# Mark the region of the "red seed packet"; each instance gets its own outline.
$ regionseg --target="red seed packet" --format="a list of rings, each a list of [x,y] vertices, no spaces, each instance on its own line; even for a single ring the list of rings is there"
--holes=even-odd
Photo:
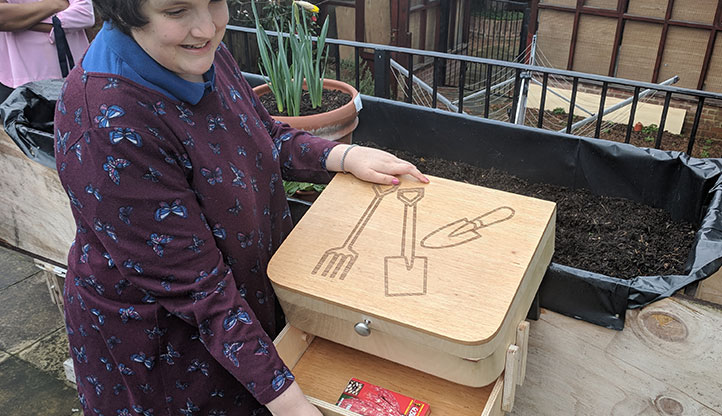
[[[349,382],[337,403],[338,406],[364,416],[426,416],[430,415],[429,404],[386,389],[367,382],[352,378]]]

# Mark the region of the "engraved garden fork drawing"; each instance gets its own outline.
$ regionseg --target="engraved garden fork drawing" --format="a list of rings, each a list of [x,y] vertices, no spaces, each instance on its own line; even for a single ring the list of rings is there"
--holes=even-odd
[[[399,185],[394,185],[385,189],[382,185],[374,184],[373,188],[375,195],[373,199],[364,212],[346,239],[342,246],[333,248],[326,250],[312,271],[312,274],[316,274],[321,270],[321,276],[325,277],[330,274],[329,278],[334,278],[339,274],[339,279],[343,281],[358,257],[358,253],[353,248],[354,244],[377,208],[384,196],[394,192]]]

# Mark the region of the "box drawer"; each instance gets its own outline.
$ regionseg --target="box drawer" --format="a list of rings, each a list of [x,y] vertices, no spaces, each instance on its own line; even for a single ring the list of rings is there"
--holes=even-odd
[[[274,342],[280,355],[286,364],[293,372],[299,385],[312,402],[327,416],[357,416],[356,413],[334,406],[337,400],[351,378],[355,377],[417,399],[429,403],[432,415],[467,416],[502,415],[503,374],[494,382],[488,386],[477,388],[460,385],[384,359],[305,333],[288,324]]]

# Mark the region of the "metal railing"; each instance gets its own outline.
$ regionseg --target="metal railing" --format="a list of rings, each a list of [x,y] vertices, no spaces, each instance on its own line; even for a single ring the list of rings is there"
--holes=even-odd
[[[690,155],[694,146],[701,117],[706,101],[722,102],[722,94],[585,73],[476,57],[376,44],[334,39],[326,39],[332,51],[329,64],[334,67],[336,79],[341,79],[340,48],[353,49],[354,72],[349,83],[359,89],[361,74],[361,58],[370,63],[373,75],[373,95],[382,98],[392,98],[392,90],[396,89],[395,98],[402,97],[404,101],[412,103],[419,89],[414,90],[414,83],[423,81],[415,75],[415,71],[423,71],[431,81],[425,93],[430,97],[432,109],[439,107],[439,92],[444,86],[441,74],[442,64],[448,68],[452,62],[458,66],[458,86],[453,86],[459,99],[453,110],[464,114],[464,101],[466,71],[471,64],[482,65],[485,69],[484,89],[475,96],[483,96],[483,106],[478,115],[488,119],[492,108],[492,98],[495,94],[492,76],[500,68],[513,71],[513,86],[513,92],[504,98],[510,101],[511,109],[507,109],[508,122],[515,124],[519,99],[531,78],[540,79],[541,91],[536,127],[543,128],[550,77],[567,79],[571,90],[565,131],[571,134],[574,121],[577,95],[581,85],[598,87],[600,95],[599,107],[594,115],[603,114],[608,93],[612,89],[629,91],[631,95],[630,112],[626,124],[625,143],[629,143],[642,90],[650,90],[664,95],[664,100],[653,146],[658,149],[662,148],[663,135],[672,98],[690,100],[697,103],[686,149]],[[404,83],[392,89],[392,65],[395,61],[404,62]],[[230,25],[226,28],[231,32],[243,34],[246,46],[250,44],[248,38],[256,33],[255,29]],[[429,67],[415,68],[413,64],[415,56],[428,57],[433,64]],[[597,117],[593,136],[599,138],[603,117]],[[275,32],[268,31],[268,36],[278,36]],[[250,48],[246,48],[246,53],[250,54]]]
[[[530,7],[528,3],[510,0],[470,0],[469,16],[465,17],[464,33],[456,33],[458,37],[450,49],[453,53],[505,61],[511,61],[522,62],[526,48],[528,23],[530,15]],[[482,65],[474,64],[467,66],[466,80],[482,79],[484,75]],[[447,78],[449,85],[456,85],[457,79],[455,73]],[[512,70],[504,75],[512,75]]]

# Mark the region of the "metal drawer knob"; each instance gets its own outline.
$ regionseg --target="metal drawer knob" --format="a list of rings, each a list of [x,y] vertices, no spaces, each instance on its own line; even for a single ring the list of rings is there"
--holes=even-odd
[[[363,322],[359,322],[355,324],[354,329],[356,333],[362,336],[369,336],[371,332],[371,328],[370,327],[371,321],[369,320],[364,320]]]

